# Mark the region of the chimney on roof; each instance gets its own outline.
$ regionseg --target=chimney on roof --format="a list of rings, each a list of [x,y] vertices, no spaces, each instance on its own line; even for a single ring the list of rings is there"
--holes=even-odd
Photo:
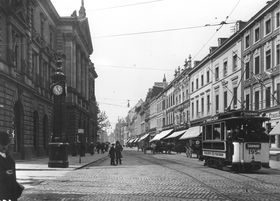
[[[213,47],[215,46],[209,48],[209,50],[210,54],[214,52],[217,48],[218,47]]]
[[[194,61],[194,67],[196,67],[200,62],[201,61],[196,61],[198,60]]]
[[[238,20],[235,25],[233,29],[234,29],[234,33],[238,32],[239,31],[243,28],[245,27],[246,23],[246,22],[239,20]]]
[[[218,38],[218,46],[220,46],[229,38]]]

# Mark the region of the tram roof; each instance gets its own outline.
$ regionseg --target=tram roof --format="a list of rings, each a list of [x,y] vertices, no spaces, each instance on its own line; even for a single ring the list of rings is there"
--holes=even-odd
[[[201,124],[203,125],[216,122],[227,121],[232,120],[245,119],[249,120],[250,119],[258,119],[264,121],[268,121],[270,118],[264,116],[260,116],[260,113],[256,111],[252,111],[238,110],[231,110],[233,111],[229,111],[222,113],[217,114],[219,115],[214,116],[208,120]]]

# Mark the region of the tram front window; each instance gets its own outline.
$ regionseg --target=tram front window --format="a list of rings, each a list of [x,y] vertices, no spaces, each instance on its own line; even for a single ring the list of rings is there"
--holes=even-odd
[[[221,125],[219,124],[214,124],[213,129],[213,140],[221,140]]]
[[[236,121],[229,124],[227,129],[231,131],[232,133],[232,139],[235,140],[240,140],[256,142],[268,141],[268,136],[265,131],[265,129],[266,128],[262,127],[262,121],[259,121],[255,119],[253,120],[244,120],[243,118],[243,121]]]

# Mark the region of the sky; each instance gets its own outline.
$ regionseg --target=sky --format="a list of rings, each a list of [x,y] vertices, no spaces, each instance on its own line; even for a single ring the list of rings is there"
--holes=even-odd
[[[84,0],[84,4],[90,28],[93,47],[93,53],[90,57],[95,66],[98,77],[96,80],[96,98],[101,110],[105,111],[112,126],[110,130],[114,129],[115,124],[119,118],[124,118],[132,107],[135,106],[140,99],[144,100],[148,91],[154,84],[154,82],[161,82],[165,74],[168,83],[174,79],[174,73],[178,66],[183,66],[185,59],[191,55],[192,61],[203,59],[209,52],[209,47],[213,46],[217,46],[217,39],[223,37],[230,37],[233,33],[233,29],[234,25],[237,20],[247,21],[262,8],[266,5],[267,0]],[[82,0],[51,0],[59,15],[62,16],[70,16],[75,10],[79,11]],[[223,21],[228,24],[220,25]]]

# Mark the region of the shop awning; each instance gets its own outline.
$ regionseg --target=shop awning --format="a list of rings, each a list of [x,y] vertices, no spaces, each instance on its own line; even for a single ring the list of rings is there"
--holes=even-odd
[[[162,132],[158,134],[151,140],[149,141],[151,142],[160,140],[172,132],[173,129],[169,129],[169,130],[162,131]]]
[[[275,124],[277,125],[270,131],[269,135],[280,135],[280,123],[277,123],[279,124]]]
[[[199,136],[201,132],[201,130],[200,126],[196,126],[194,127],[190,127],[184,134],[184,135],[179,138],[180,140],[194,138]]]
[[[169,136],[168,136],[164,139],[168,139],[175,138],[185,133],[187,130],[180,130],[182,131],[177,131],[173,133]]]
[[[133,142],[134,143],[138,142],[139,138],[140,137],[136,138]]]
[[[150,135],[148,134],[146,134],[142,136],[139,140],[140,141],[144,140],[146,138]]]
[[[130,140],[129,143],[133,143],[136,139],[134,138]]]
[[[126,139],[125,142],[125,144],[129,142],[130,140],[131,139]]]

